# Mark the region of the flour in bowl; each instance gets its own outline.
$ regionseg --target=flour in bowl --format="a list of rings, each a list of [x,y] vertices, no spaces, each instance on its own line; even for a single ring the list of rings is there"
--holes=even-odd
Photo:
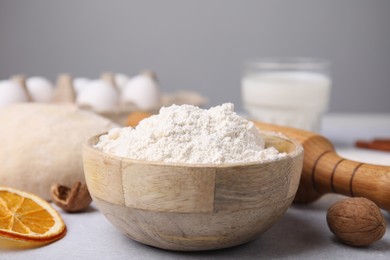
[[[102,135],[95,147],[109,154],[141,160],[177,163],[213,163],[218,164],[227,163],[250,162],[270,160],[285,157],[286,153],[279,153],[274,147],[264,148],[264,141],[259,131],[253,123],[238,115],[234,111],[234,104],[226,103],[206,110],[190,105],[173,105],[169,107],[162,107],[159,113],[143,120],[134,128],[128,127],[111,129],[106,135]]]

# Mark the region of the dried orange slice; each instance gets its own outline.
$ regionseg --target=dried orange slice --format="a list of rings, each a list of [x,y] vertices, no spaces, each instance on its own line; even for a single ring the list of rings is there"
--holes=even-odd
[[[5,238],[9,240],[29,242],[33,242],[33,244],[45,244],[62,238],[66,233],[66,227],[60,215],[49,203],[37,196],[26,192],[7,187],[0,187],[0,238]]]

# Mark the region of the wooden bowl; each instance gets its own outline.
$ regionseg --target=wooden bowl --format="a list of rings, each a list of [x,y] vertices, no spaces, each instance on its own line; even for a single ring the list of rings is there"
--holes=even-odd
[[[266,230],[281,217],[293,201],[300,180],[303,158],[303,148],[298,142],[267,132],[264,136],[266,144],[289,154],[285,158],[266,162],[229,164],[180,164],[140,161],[111,155],[94,148],[99,136],[92,137],[83,147],[84,170],[89,191],[100,211],[119,229],[138,242],[165,249],[185,251],[207,250],[230,247],[247,242]]]

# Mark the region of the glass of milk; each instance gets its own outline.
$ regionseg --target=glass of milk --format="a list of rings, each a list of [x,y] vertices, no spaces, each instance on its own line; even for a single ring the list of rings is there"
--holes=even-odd
[[[321,118],[328,108],[331,85],[329,62],[324,60],[309,58],[269,58],[250,61],[245,63],[244,73],[241,86],[243,103],[244,108],[252,119],[263,122],[293,127],[313,131],[319,131]]]

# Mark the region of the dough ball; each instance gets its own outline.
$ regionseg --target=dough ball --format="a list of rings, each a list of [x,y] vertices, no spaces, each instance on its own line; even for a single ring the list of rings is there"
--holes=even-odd
[[[21,103],[9,105],[0,110],[0,185],[13,187],[34,193],[45,199],[50,201],[50,186],[55,182],[69,187],[76,181],[85,182],[82,159],[82,144],[91,136],[104,132],[118,126],[107,119],[93,113],[79,109],[75,106],[69,105],[60,105],[37,103]]]

